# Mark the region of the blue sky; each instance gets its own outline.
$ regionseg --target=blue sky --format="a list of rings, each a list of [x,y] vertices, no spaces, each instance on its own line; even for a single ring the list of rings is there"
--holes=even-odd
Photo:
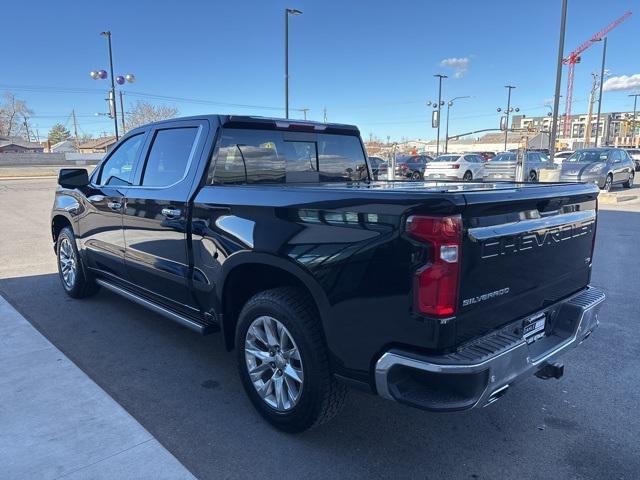
[[[254,106],[250,108],[151,98],[146,100],[178,106],[181,116],[202,113],[236,113],[283,116],[283,44],[283,8],[288,7],[302,9],[304,14],[290,19],[290,108],[309,108],[309,119],[321,120],[324,106],[330,121],[358,124],[365,139],[371,134],[384,138],[435,138],[426,101],[437,99],[437,83],[432,74],[443,72],[451,77],[444,82],[444,99],[470,94],[474,98],[458,102],[451,112],[451,133],[498,126],[496,107],[506,104],[505,84],[516,85],[512,104],[531,117],[548,112],[543,102],[553,96],[561,0],[429,1],[262,0],[153,2],[149,1],[33,1],[25,2],[11,1],[4,4],[0,44],[4,46],[0,91],[13,91],[36,111],[33,120],[43,137],[54,122],[61,121],[70,127],[69,112],[75,107],[81,131],[95,134],[112,131],[112,121],[92,115],[105,110],[106,81],[93,81],[88,74],[90,70],[107,67],[106,42],[98,33],[109,28],[113,33],[115,73],[135,73],[138,82],[124,87],[126,105],[149,94]],[[565,55],[628,9],[635,14],[609,35],[607,66],[613,76],[640,74],[640,0],[570,0]],[[573,111],[585,111],[592,71],[599,71],[601,44],[596,44],[584,54],[576,70]],[[602,110],[609,111],[633,108],[627,91],[606,92]],[[467,59],[467,67],[455,78],[456,69],[440,65],[443,59]]]

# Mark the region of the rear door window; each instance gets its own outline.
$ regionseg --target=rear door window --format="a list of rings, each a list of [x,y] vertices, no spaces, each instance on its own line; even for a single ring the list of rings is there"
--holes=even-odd
[[[163,187],[173,185],[183,178],[188,167],[198,130],[198,127],[186,127],[182,128],[173,128],[157,130],[154,137],[147,159],[142,178],[141,186]]]

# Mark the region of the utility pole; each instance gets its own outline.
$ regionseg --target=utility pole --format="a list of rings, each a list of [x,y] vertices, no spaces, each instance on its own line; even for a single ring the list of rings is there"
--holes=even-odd
[[[590,146],[591,138],[591,127],[593,108],[593,104],[595,100],[595,92],[598,85],[598,76],[596,73],[592,73],[593,80],[592,81],[592,85],[590,93],[588,110],[587,117],[587,122],[585,128],[585,144],[584,146],[588,148]]]
[[[30,142],[31,142],[31,140],[28,123],[28,119],[25,115],[23,122],[23,124],[25,128],[27,136],[27,141]]]
[[[122,133],[124,134],[126,130],[125,125],[125,115],[123,103],[123,93],[121,89],[119,92],[120,109],[121,113],[121,121]]]
[[[505,113],[506,115],[505,133],[504,140],[504,151],[507,151],[508,134],[509,128],[509,119],[511,107],[510,105],[511,97],[511,93],[512,89],[514,89],[517,87],[511,85],[507,85],[504,87],[508,89],[508,93],[507,108]]]
[[[637,110],[637,100],[639,95],[640,97],[640,93],[635,93],[637,94],[630,94],[629,97],[634,97],[634,101],[632,131],[632,146],[636,146],[636,132],[637,126],[636,122],[637,122],[636,118]]]
[[[301,110],[303,111],[304,119],[305,120],[307,120],[307,112],[311,109],[307,108],[302,108]]]
[[[607,45],[607,37],[605,36],[603,40],[603,51],[601,68],[600,81],[599,95],[597,117],[596,128],[595,143],[595,147],[599,146],[598,145],[598,138],[600,122],[602,101],[603,87],[604,81],[605,65]]]
[[[557,132],[558,113],[562,75],[562,69],[564,54],[564,48],[567,8],[567,0],[562,0],[562,4],[559,41],[557,62],[555,90],[553,110],[553,116],[551,128],[551,137],[550,160],[553,161],[555,153]]]
[[[438,102],[437,109],[438,113],[437,124],[437,139],[436,154],[436,158],[439,154],[440,130],[441,121],[440,120],[441,116],[442,96],[442,82],[443,78],[449,78],[445,75],[437,74],[433,76],[439,78]]]
[[[77,122],[76,118],[75,109],[72,110],[72,115],[74,131],[75,143],[76,151],[79,152],[79,142],[77,126]]]

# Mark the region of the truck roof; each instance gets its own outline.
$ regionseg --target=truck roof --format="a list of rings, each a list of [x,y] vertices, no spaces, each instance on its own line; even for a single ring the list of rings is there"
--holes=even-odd
[[[180,117],[168,119],[150,123],[144,126],[153,125],[157,125],[175,121],[204,119],[209,120],[224,127],[235,128],[273,129],[295,131],[307,131],[319,133],[333,133],[353,135],[360,135],[359,129],[354,125],[334,123],[326,123],[304,120],[257,116],[226,114],[206,114],[184,117]]]

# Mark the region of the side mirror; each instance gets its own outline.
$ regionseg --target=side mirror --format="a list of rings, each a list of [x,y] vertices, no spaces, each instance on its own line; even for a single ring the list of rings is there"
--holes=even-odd
[[[88,185],[89,183],[88,173],[86,169],[76,168],[64,168],[59,171],[58,179],[58,183],[61,187],[66,188],[73,189],[83,187]]]

